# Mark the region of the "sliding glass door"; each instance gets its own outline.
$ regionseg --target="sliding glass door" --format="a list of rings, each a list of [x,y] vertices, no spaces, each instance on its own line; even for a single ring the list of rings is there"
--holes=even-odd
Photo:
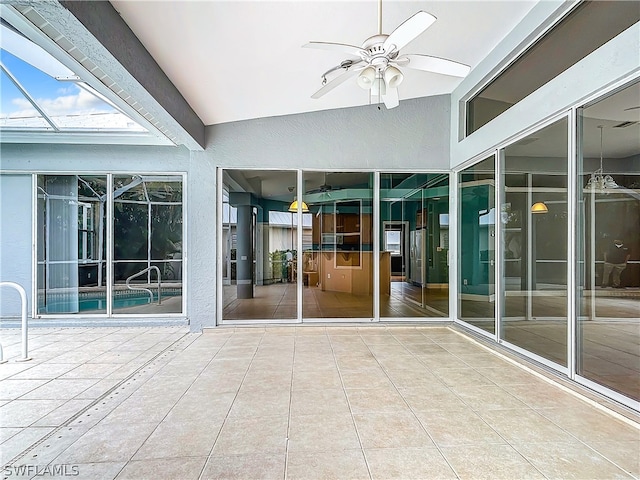
[[[458,276],[458,314],[460,319],[475,327],[490,333],[495,333],[495,238],[496,220],[495,197],[495,157],[491,156],[459,173],[459,193]]]

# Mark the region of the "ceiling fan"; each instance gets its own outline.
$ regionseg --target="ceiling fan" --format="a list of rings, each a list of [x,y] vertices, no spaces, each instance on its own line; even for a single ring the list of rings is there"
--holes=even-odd
[[[428,55],[414,54],[400,54],[400,50],[417,37],[436,21],[436,17],[424,11],[419,11],[404,22],[388,35],[382,33],[382,0],[378,2],[378,34],[370,37],[360,47],[344,44],[324,42],[309,42],[302,47],[344,52],[352,57],[345,60],[322,75],[322,87],[311,96],[316,100],[357,74],[357,84],[364,89],[370,90],[372,95],[380,97],[387,109],[399,106],[398,87],[405,76],[398,67],[409,68],[452,76],[463,77],[469,73],[471,67],[461,63]],[[340,69],[345,71],[329,81],[326,76]]]

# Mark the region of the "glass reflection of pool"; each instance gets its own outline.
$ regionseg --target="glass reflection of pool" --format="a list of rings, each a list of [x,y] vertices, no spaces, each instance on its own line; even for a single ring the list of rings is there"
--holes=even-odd
[[[157,302],[157,295],[154,295],[153,302],[150,302],[150,296],[146,292],[136,293],[128,293],[125,295],[115,295],[113,301],[113,311],[120,309],[145,305]],[[81,294],[78,300],[78,311],[86,313],[106,313],[107,305],[107,300],[105,295],[91,295]],[[65,313],[76,309],[71,308],[68,300],[59,297],[54,299],[49,299],[46,305],[40,304],[38,312],[42,314]],[[180,291],[163,291],[162,298],[164,300],[170,297],[182,295]]]

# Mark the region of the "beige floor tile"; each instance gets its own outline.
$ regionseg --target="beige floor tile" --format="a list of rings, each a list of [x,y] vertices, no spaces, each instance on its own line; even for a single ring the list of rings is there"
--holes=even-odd
[[[21,379],[23,380],[6,379],[1,381],[0,382],[0,399],[5,400],[13,400],[19,398],[49,382],[49,379]]]
[[[56,458],[83,435],[88,431],[88,428],[66,427],[52,429],[52,433],[44,440],[38,443],[27,451],[24,456],[19,461],[24,464],[30,464],[35,463],[44,465],[52,463]]]
[[[346,371],[340,372],[345,389],[374,388],[392,388],[392,384],[386,373],[381,368],[378,367],[374,368],[363,368],[359,370]]]
[[[640,478],[640,441],[625,442],[612,440],[607,442],[588,442],[589,446],[595,449],[606,458],[634,477]]]
[[[19,399],[10,402],[0,407],[0,424],[4,427],[28,427],[33,424],[65,403],[65,400],[25,400]]]
[[[140,460],[183,457],[188,456],[208,456],[222,426],[222,420],[218,424],[200,423],[195,416],[190,422],[165,421],[160,423],[136,453],[132,460]]]
[[[123,366],[120,364],[96,364],[98,363],[90,364],[86,363],[64,373],[60,378],[74,378],[97,379],[103,379]]]
[[[14,375],[10,378],[17,380],[24,379],[53,379],[61,376],[77,368],[78,364],[73,363],[67,364],[43,364],[31,366],[29,362],[25,363],[26,369],[25,369]]]
[[[342,382],[337,370],[320,371],[298,370],[294,370],[293,375],[293,381],[292,386],[293,390],[326,389],[331,389],[342,388]]]
[[[467,367],[465,368],[443,368],[434,370],[435,374],[448,386],[470,386],[491,385],[495,385],[492,381],[485,377],[481,376],[475,371]]]
[[[565,430],[584,442],[601,442],[613,439],[617,441],[636,441],[640,440],[640,428],[635,428],[609,415],[594,408],[583,402],[582,406],[571,410],[563,408],[540,409],[539,413],[555,423]]]
[[[553,479],[599,480],[604,479],[629,479],[633,477],[617,466],[584,444],[576,443],[548,443],[521,444],[515,447],[520,453],[548,478]]]
[[[512,445],[518,445],[524,443],[543,443],[547,442],[566,443],[578,443],[577,439],[535,411],[530,409],[519,409],[517,410],[489,410],[477,412],[483,419],[487,423]]]
[[[476,371],[498,385],[530,384],[536,377],[532,374],[516,366],[508,364],[499,367],[483,368],[476,368]]]
[[[460,410],[453,412],[442,410],[416,412],[416,414],[431,437],[438,446],[452,446],[482,444],[503,444],[507,442],[500,436],[475,413],[467,410]]]
[[[442,385],[436,385],[434,386],[421,386],[406,388],[400,388],[399,391],[411,409],[416,412],[422,411],[443,410],[451,411],[470,408],[450,389]]]
[[[441,448],[442,453],[459,477],[464,480],[480,480],[545,479],[544,475],[509,445],[486,444],[482,445],[450,446]]]
[[[360,448],[360,444],[351,415],[345,414],[301,415],[291,417],[289,431],[289,441],[288,448],[289,452],[310,451],[314,452],[348,450]]]
[[[431,447],[435,445],[418,419],[411,413],[400,414],[394,413],[370,413],[366,414],[355,414],[354,418],[359,436],[361,440],[363,448],[400,448]]]
[[[376,412],[399,413],[405,412],[409,410],[407,405],[402,397],[395,388],[363,388],[359,389],[346,389],[348,399],[351,409],[355,413],[374,413]]]
[[[57,408],[34,423],[34,426],[42,426],[57,427],[62,425],[67,421],[86,407],[92,402],[92,400],[86,399],[74,399],[68,401]]]
[[[230,417],[223,426],[213,449],[213,455],[218,456],[256,454],[254,453],[280,454],[284,453],[286,448],[288,416],[278,416],[254,417],[240,417],[236,418]]]
[[[79,399],[97,399],[103,395],[112,388],[116,386],[121,380],[115,379],[104,379],[102,380],[98,380],[95,384],[79,394],[74,398]]]
[[[573,395],[563,391],[558,387],[552,385],[542,380],[538,380],[532,377],[527,384],[517,384],[503,385],[502,387],[521,401],[532,408],[540,409],[541,408],[565,408],[569,410],[576,408],[580,408],[584,406],[584,402]]]
[[[289,390],[271,390],[262,388],[246,387],[241,387],[240,391],[235,399],[229,413],[229,416],[236,417],[255,417],[279,415],[285,415],[289,413],[290,399],[291,395]]]
[[[21,432],[23,429],[19,427],[4,427],[0,426],[0,444],[4,443],[7,440],[13,436]]]
[[[121,424],[98,425],[89,430],[54,460],[58,463],[73,463],[126,462],[132,457],[156,427],[156,423],[127,423]]]
[[[366,449],[365,454],[371,473],[372,480],[410,480],[439,479],[444,480],[458,478],[439,451],[433,447],[424,448],[398,448]]]
[[[431,371],[435,372],[439,370],[460,369],[468,370],[470,366],[457,356],[448,352],[443,349],[443,353],[421,354],[417,354],[416,356],[424,366],[425,366]]]
[[[44,400],[45,399],[64,399],[68,400],[75,397],[95,384],[98,381],[95,379],[54,379],[22,396],[22,399]]]
[[[399,388],[411,388],[419,386],[423,386],[436,389],[444,385],[444,383],[424,366],[420,367],[420,368],[407,370],[405,369],[387,371],[386,374],[394,385]]]
[[[207,457],[185,457],[177,459],[173,458],[167,459],[163,459],[132,461],[128,462],[117,477],[117,480],[198,480]]]
[[[214,394],[232,392],[234,393],[238,391],[244,378],[244,374],[228,374],[212,373],[209,371],[205,370],[193,383],[189,388],[189,390],[205,394]]]
[[[284,454],[275,455],[257,454],[251,454],[247,455],[213,456],[208,459],[200,480],[216,480],[220,479],[237,480],[257,479],[266,480],[280,480],[284,478],[285,458]]]
[[[362,450],[352,450],[328,452],[292,452],[288,455],[286,479],[323,480],[338,479],[361,480],[368,480],[370,477]]]
[[[466,385],[464,386],[452,386],[451,390],[457,395],[472,409],[478,411],[512,409],[523,409],[528,408],[525,404],[509,393],[500,387],[495,385],[490,385],[470,386]]]
[[[291,405],[290,410],[292,416],[303,415],[332,414],[350,414],[349,405],[344,390],[340,388],[335,388],[331,389],[328,388],[324,389],[294,390],[291,396]]]
[[[0,447],[0,460],[3,466],[12,459],[20,454],[35,443],[47,435],[53,430],[52,428],[40,427],[37,428],[31,427],[22,430],[5,441]]]
[[[133,396],[128,398],[106,415],[103,418],[100,423],[104,426],[111,424],[118,424],[129,423],[133,424],[142,423],[160,423],[174,406],[174,400],[161,397],[147,397]]]

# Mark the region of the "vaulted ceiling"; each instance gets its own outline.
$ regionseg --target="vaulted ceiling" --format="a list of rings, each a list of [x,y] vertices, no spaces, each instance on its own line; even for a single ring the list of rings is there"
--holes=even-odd
[[[335,42],[359,46],[369,37],[378,33],[378,0],[334,0],[272,1],[268,0],[150,1],[110,0],[114,7],[190,105],[205,125],[362,105],[378,101],[356,85],[354,78],[317,100],[309,97],[321,87],[321,75],[348,57],[338,52],[304,49],[302,45],[311,41]],[[529,0],[489,1],[480,0],[414,1],[385,0],[382,4],[382,30],[387,34],[416,12],[423,10],[436,16],[438,21],[403,49],[401,53],[421,53],[454,60],[474,67],[511,31],[537,2]],[[400,100],[449,93],[459,84],[459,78],[405,69],[405,78],[399,89]]]

